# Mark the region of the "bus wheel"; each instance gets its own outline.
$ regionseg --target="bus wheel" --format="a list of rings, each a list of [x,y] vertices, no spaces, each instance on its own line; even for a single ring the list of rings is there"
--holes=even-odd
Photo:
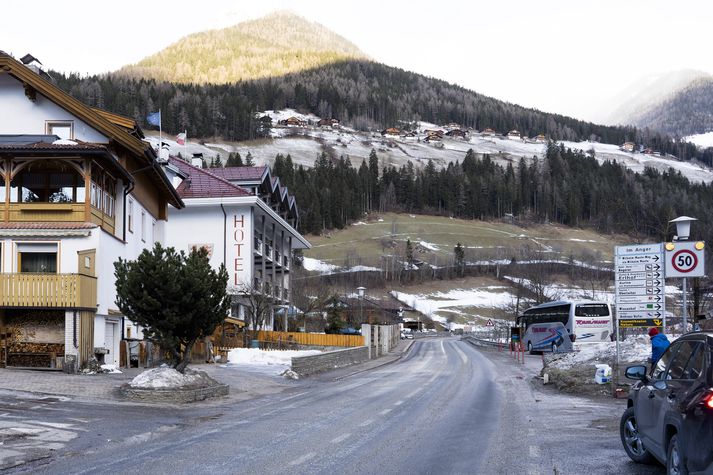
[[[531,342],[528,341],[527,345],[527,349],[530,355],[534,355],[533,347]]]
[[[556,343],[552,343],[552,345],[551,349],[553,354],[557,353],[558,351],[558,347]]]

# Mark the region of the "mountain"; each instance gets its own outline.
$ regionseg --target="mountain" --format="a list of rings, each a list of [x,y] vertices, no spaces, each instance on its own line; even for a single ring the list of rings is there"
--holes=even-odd
[[[606,124],[614,125],[621,124],[637,124],[643,115],[683,89],[696,80],[710,76],[700,71],[687,69],[666,73],[652,75],[641,77],[612,98],[594,115],[597,121]]]
[[[87,104],[135,118],[142,127],[148,127],[145,118],[150,111],[162,110],[163,130],[169,133],[187,131],[190,137],[236,141],[270,136],[270,124],[255,116],[256,111],[292,109],[324,118],[338,118],[343,125],[362,131],[379,130],[388,127],[409,128],[416,120],[439,126],[455,123],[462,127],[478,130],[493,129],[501,136],[516,128],[525,138],[544,134],[548,139],[578,142],[589,140],[619,145],[628,140],[683,159],[690,159],[699,155],[694,145],[674,142],[667,136],[652,132],[644,134],[632,127],[604,126],[556,114],[546,113],[489,97],[445,81],[371,61],[352,44],[321,26],[291,14],[277,13],[225,29],[194,34],[137,64],[107,75],[85,77],[53,73],[59,86]]]
[[[665,133],[677,136],[686,136],[705,133],[713,131],[713,77],[705,76],[694,80],[657,104],[649,108],[634,118],[633,124],[642,127],[647,127]]]
[[[321,25],[288,12],[277,12],[258,19],[244,22],[228,28],[197,33],[188,36],[133,65],[123,67],[116,74],[136,78],[149,78],[177,83],[223,84],[268,77],[275,77],[348,59],[365,59],[366,55],[350,42]]]

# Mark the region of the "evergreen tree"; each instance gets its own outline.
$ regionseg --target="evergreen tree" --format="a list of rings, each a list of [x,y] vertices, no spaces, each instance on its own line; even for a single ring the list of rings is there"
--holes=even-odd
[[[454,256],[457,273],[461,278],[464,274],[465,266],[465,257],[464,248],[459,241],[454,249]]]
[[[411,239],[407,239],[405,250],[406,258],[408,265],[409,270],[414,268],[414,263],[413,246],[410,240]]]
[[[254,167],[255,165],[253,158],[250,152],[248,150],[248,152],[245,159],[244,166],[249,167]]]
[[[174,368],[183,373],[188,364],[192,348],[198,339],[211,335],[219,323],[223,321],[229,310],[230,301],[226,293],[228,274],[223,264],[217,272],[210,266],[207,249],[192,250],[187,256],[184,252],[177,253],[173,248],[164,248],[157,242],[152,250],[145,249],[134,262],[120,259],[114,264],[117,294],[116,303],[121,312],[132,321],[142,326],[144,337],[156,343],[172,357]]]
[[[223,166],[222,160],[220,154],[217,154],[215,160],[214,164],[214,168],[222,168]]]

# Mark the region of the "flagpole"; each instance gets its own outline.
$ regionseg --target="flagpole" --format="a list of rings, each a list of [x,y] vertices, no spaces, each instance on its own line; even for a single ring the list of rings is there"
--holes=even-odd
[[[159,138],[158,157],[158,161],[160,162],[162,158],[161,159],[162,151],[162,125],[161,110],[159,107]]]
[[[187,151],[187,128],[184,132],[185,135],[184,140],[184,155],[186,159],[190,164],[190,161],[188,160]]]

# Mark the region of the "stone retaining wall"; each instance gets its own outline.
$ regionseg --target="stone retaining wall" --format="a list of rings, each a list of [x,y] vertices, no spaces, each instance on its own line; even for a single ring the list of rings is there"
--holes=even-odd
[[[229,386],[224,384],[218,384],[210,387],[187,389],[142,389],[132,388],[127,385],[121,388],[120,391],[123,396],[134,401],[157,403],[184,403],[200,401],[210,398],[229,395]]]
[[[342,349],[323,353],[318,355],[314,355],[297,357],[292,357],[292,370],[301,376],[305,376],[333,369],[360,363],[367,361],[369,357],[368,347],[356,347],[354,348]]]

